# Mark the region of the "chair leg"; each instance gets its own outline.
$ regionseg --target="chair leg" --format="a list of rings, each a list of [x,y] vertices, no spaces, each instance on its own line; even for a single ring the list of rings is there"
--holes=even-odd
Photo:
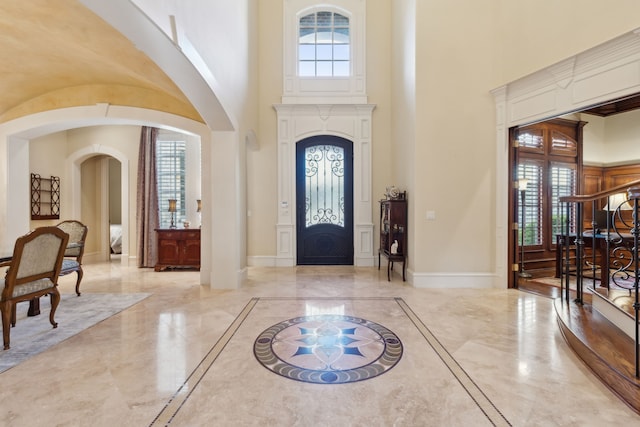
[[[17,303],[13,303],[12,305],[11,303],[11,327],[15,327],[16,323],[16,317],[17,307]]]
[[[60,299],[60,295],[58,290],[55,286],[50,294],[51,304],[51,309],[49,318],[51,325],[52,323],[53,328],[57,328],[58,323],[54,321],[55,312],[59,303]]]
[[[81,294],[79,290],[80,284],[81,281],[83,276],[83,271],[81,266],[77,271],[77,279],[75,289],[77,296],[80,296]]]
[[[10,347],[10,325],[12,306],[11,302],[6,301],[0,303],[0,309],[2,318],[3,336],[4,350],[8,350]]]

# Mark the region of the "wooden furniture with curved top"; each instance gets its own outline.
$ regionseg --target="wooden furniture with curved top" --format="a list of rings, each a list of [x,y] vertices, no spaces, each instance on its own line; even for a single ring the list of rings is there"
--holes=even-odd
[[[75,272],[77,273],[77,277],[75,289],[76,294],[80,296],[79,286],[83,276],[82,259],[84,252],[86,236],[89,228],[81,222],[76,220],[68,220],[60,223],[55,226],[66,232],[69,236],[69,241],[64,254],[60,276],[63,276]]]
[[[60,300],[60,296],[57,285],[65,249],[69,238],[68,234],[56,227],[40,227],[28,234],[18,238],[15,243],[12,260],[0,263],[0,266],[8,267],[5,278],[0,281],[0,308],[2,319],[4,350],[10,349],[10,329],[16,322],[16,303],[23,301],[29,301],[48,294],[51,299],[50,323],[56,328],[57,324],[54,319],[55,312]]]

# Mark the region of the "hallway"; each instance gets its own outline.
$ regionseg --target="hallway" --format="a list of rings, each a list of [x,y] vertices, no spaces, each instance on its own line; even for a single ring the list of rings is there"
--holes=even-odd
[[[514,290],[436,289],[414,289],[396,277],[388,283],[385,269],[344,267],[249,268],[249,282],[240,290],[213,290],[198,285],[196,272],[163,272],[105,263],[86,265],[82,288],[84,294],[148,292],[153,294],[132,307],[1,374],[2,425],[127,426],[172,425],[183,426],[466,426],[470,425],[567,426],[634,425],[640,418],[599,382],[562,340],[550,298]],[[254,354],[256,340],[272,326],[304,316],[340,315],[395,334],[402,346],[402,354],[371,378],[332,384],[320,384],[291,379],[265,368]],[[61,293],[73,293],[74,277],[60,279]]]

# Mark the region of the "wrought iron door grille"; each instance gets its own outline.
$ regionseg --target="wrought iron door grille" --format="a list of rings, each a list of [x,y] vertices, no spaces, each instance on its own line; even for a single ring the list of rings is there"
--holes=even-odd
[[[306,188],[305,207],[305,226],[309,227],[319,224],[331,224],[344,227],[345,218],[344,205],[345,184],[344,179],[345,167],[344,163],[345,159],[344,148],[330,145],[318,145],[305,149],[305,184]]]

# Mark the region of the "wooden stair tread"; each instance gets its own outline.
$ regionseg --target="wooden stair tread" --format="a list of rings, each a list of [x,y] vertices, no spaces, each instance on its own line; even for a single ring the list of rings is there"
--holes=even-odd
[[[635,356],[633,340],[597,311],[592,310],[592,306],[588,304],[580,305],[572,302],[568,304],[561,299],[556,299],[554,302],[559,321],[563,322],[583,343],[594,351],[614,369],[625,375],[630,377],[640,384],[639,380],[635,378]]]
[[[571,347],[587,365],[603,382],[607,386],[632,408],[640,414],[640,380],[635,375],[635,346],[633,340],[598,312],[594,312],[590,304],[580,305],[574,302],[567,303],[560,298],[555,298],[554,303],[560,328],[565,339]]]
[[[628,290],[618,289],[608,289],[600,287],[597,287],[592,291],[597,293],[603,297],[609,300],[613,305],[617,306],[620,310],[624,312],[632,318],[635,318],[634,312],[633,305],[635,298],[634,294]]]

